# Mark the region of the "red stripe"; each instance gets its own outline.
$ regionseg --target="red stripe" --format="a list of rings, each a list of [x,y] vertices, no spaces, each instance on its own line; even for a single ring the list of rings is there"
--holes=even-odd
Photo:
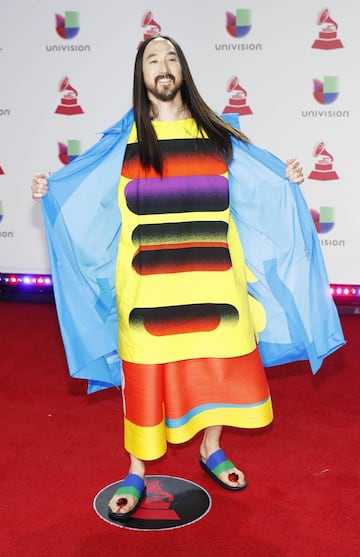
[[[165,168],[164,175],[168,176],[180,176],[184,175],[184,167],[186,170],[186,175],[190,176],[203,175],[221,175],[225,173],[227,168],[223,161],[223,160],[208,156],[199,156],[186,154],[186,157],[182,154],[178,156],[173,156],[169,159],[165,160]],[[145,169],[139,165],[139,160],[129,161],[124,160],[122,174],[129,178],[158,178],[159,176],[152,167],[149,169]]]
[[[202,405],[217,402],[232,404],[253,404],[266,399],[269,395],[269,390],[266,378],[257,348],[249,354],[231,358],[203,358],[160,364],[137,364],[124,361],[126,415],[131,422],[141,426],[151,426],[159,424],[162,420],[164,407],[167,418],[176,419],[188,413],[192,408]]]
[[[215,330],[219,325],[221,320],[220,317],[214,316],[182,321],[178,320],[171,322],[168,320],[164,323],[158,321],[154,322],[147,320],[144,323],[144,328],[151,334],[155,336],[166,336],[174,334],[178,334],[198,332],[206,332]]]
[[[135,256],[141,251],[152,251],[150,250],[156,251],[164,249],[179,249],[193,247],[219,247],[228,248],[228,242],[181,242],[183,243],[171,244],[167,244],[145,245],[141,245],[135,253],[134,256]]]

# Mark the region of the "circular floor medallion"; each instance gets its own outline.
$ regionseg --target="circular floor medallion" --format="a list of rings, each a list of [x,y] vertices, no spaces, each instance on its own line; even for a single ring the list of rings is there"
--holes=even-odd
[[[146,476],[146,495],[135,513],[129,519],[120,522],[110,519],[108,515],[108,502],[121,484],[121,480],[104,487],[96,496],[94,500],[94,508],[96,512],[102,519],[111,524],[118,527],[137,530],[165,530],[183,527],[199,520],[207,514],[211,507],[211,498],[208,492],[196,483],[180,478],[169,476],[152,476]]]

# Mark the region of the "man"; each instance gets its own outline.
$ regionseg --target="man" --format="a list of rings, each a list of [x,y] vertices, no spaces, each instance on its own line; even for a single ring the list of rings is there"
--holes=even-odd
[[[222,426],[263,427],[272,421],[271,398],[255,338],[260,338],[261,357],[266,365],[308,358],[315,372],[325,356],[344,343],[333,302],[325,291],[327,280],[318,246],[303,250],[317,239],[311,219],[299,192],[280,177],[285,167],[271,155],[255,148],[235,126],[217,116],[204,102],[196,88],[182,50],[174,40],[160,36],[146,40],[138,50],[134,71],[133,110],[107,132],[97,146],[51,177],[49,193],[43,201],[58,311],[71,374],[89,379],[89,391],[118,384],[116,348],[109,339],[118,334],[118,352],[122,361],[125,448],[130,454],[130,472],[109,504],[109,516],[115,520],[125,520],[133,514],[145,493],[145,461],[156,459],[165,454],[167,442],[183,443],[204,429],[199,461],[204,470],[224,488],[236,491],[246,487],[244,475],[220,449]],[[310,307],[311,291],[320,287],[320,306],[327,319],[311,329],[318,312]],[[47,176],[38,173],[33,179],[33,198],[38,199],[47,193]],[[296,181],[303,180],[299,163],[291,159],[286,172]],[[274,223],[290,196],[289,206],[280,218],[279,233]],[[304,299],[298,288],[310,288]],[[117,190],[120,211],[113,205]],[[259,211],[259,193],[266,200]],[[257,188],[257,194],[247,193],[248,186]],[[244,257],[240,240],[247,243]],[[259,245],[266,255],[259,260]],[[83,220],[80,213],[81,206],[87,213]],[[248,256],[253,248],[255,264]],[[116,313],[112,300],[116,289]]]

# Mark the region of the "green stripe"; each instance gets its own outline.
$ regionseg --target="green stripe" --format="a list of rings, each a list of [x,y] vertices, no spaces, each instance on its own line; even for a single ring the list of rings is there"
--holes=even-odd
[[[138,490],[135,488],[131,486],[125,486],[117,489],[117,490],[115,493],[115,495],[123,495],[121,494],[127,495],[131,495],[138,499],[140,498],[140,494]]]
[[[212,470],[213,473],[218,476],[221,473],[225,471],[227,471],[233,468],[234,468],[234,464],[229,460],[225,460],[225,461],[221,463]]]

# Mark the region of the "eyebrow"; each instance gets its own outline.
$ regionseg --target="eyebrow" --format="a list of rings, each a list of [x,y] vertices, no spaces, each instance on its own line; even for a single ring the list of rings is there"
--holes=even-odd
[[[156,53],[150,53],[146,58],[147,61],[149,59],[155,57],[159,55],[159,52],[154,52]],[[176,51],[174,50],[170,50],[165,54],[169,55],[173,55],[178,56]]]

